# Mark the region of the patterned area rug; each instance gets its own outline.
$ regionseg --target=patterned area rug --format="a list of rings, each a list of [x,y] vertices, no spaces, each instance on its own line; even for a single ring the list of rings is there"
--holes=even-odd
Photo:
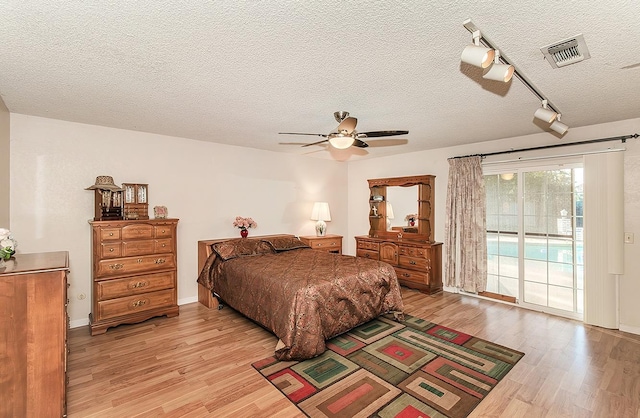
[[[525,354],[409,315],[400,323],[386,314],[327,342],[328,350],[318,357],[303,361],[278,361],[273,356],[254,363],[253,367],[257,370],[309,417],[466,417]]]

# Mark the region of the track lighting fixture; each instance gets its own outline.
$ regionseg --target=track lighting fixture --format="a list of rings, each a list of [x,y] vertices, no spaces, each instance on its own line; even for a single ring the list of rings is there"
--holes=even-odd
[[[514,71],[513,65],[500,63],[500,52],[496,48],[495,52],[494,63],[488,68],[484,70],[483,78],[491,80],[505,82],[509,82],[513,75]]]
[[[543,121],[547,123],[551,123],[557,118],[557,113],[549,109],[548,108],[548,102],[545,98],[542,102],[542,107],[538,108],[534,113],[534,117]]]
[[[472,65],[483,68],[488,67],[493,62],[494,54],[494,50],[480,45],[480,39],[481,35],[479,30],[472,33],[473,39],[473,44],[466,46],[461,55],[461,60],[466,63]]]
[[[480,29],[469,18],[463,22],[463,26],[472,33],[473,41],[473,45],[465,47],[461,57],[463,62],[485,68],[483,78],[493,80],[507,82],[514,76],[520,80],[538,99],[542,101],[542,106],[534,112],[534,117],[550,124],[550,129],[562,135],[568,131],[569,127],[560,121],[560,112],[558,108],[551,104],[547,98],[532,84],[504,54],[501,54],[496,45],[491,42],[486,36],[481,35]],[[494,64],[490,68],[486,68],[492,63]],[[486,60],[489,56],[491,56],[488,63]],[[483,51],[482,55],[479,51]]]
[[[555,121],[550,125],[550,129],[560,134],[560,135],[564,135],[568,130],[569,126],[565,124],[560,121],[561,117],[561,114],[558,114]]]

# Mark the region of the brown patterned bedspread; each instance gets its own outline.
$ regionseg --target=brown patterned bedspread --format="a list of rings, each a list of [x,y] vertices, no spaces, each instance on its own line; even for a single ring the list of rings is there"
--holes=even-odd
[[[325,340],[345,332],[385,312],[403,312],[403,304],[395,270],[387,263],[356,257],[335,254],[306,248],[273,253],[264,253],[240,256],[224,261],[213,252],[198,280],[200,284],[215,291],[228,305],[272,331],[280,339],[274,355],[281,360],[310,358],[325,352]]]

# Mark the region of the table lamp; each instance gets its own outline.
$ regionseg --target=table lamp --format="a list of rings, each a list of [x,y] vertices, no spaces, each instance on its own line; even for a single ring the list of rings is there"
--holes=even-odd
[[[326,232],[326,221],[331,221],[330,211],[329,206],[327,202],[315,202],[312,210],[311,219],[317,221],[316,226],[316,236],[325,236]]]

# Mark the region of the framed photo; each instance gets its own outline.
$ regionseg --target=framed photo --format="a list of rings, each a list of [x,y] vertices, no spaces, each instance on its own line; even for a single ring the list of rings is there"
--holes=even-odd
[[[154,209],[154,217],[157,219],[166,219],[168,215],[168,212],[166,207],[164,206],[155,206]]]

